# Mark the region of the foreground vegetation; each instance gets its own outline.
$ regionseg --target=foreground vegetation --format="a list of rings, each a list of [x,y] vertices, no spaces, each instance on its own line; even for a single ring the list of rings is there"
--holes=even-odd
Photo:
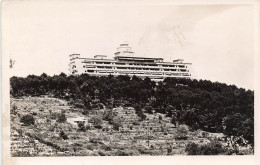
[[[12,77],[10,80],[12,97],[19,98],[23,96],[34,97],[45,95],[66,100],[67,105],[80,109],[80,115],[87,117],[91,116],[90,121],[93,125],[95,129],[102,129],[102,125],[106,124],[111,125],[113,130],[119,131],[123,125],[121,120],[113,117],[113,108],[120,107],[134,107],[133,111],[137,116],[132,118],[139,120],[132,122],[132,126],[137,125],[142,122],[147,123],[151,118],[158,117],[158,121],[166,119],[171,126],[187,125],[190,131],[201,130],[214,133],[223,133],[228,136],[241,137],[245,138],[254,147],[254,91],[247,90],[231,85],[203,80],[180,79],[168,78],[157,84],[148,78],[143,80],[137,77],[120,76],[116,77],[111,76],[105,77],[95,77],[84,74],[79,76],[68,76],[62,73],[51,77],[44,74],[40,76],[30,75],[25,78],[19,77]],[[50,113],[52,118],[58,123],[67,123],[65,118],[67,110],[56,113]],[[19,119],[25,126],[30,127],[35,124],[31,116],[24,114]],[[190,152],[190,154],[201,154],[203,146],[199,146],[190,144],[191,150],[201,150],[201,152]],[[81,132],[89,130],[91,126],[79,123],[78,127]],[[60,131],[59,136],[65,141],[70,135]],[[45,112],[46,107],[40,106],[38,111]],[[101,116],[92,115],[102,112]],[[216,151],[226,152],[220,148]],[[171,135],[177,136],[174,131]],[[209,144],[217,147],[220,145]],[[180,138],[184,137],[179,134]],[[13,106],[12,109],[17,109]],[[167,131],[162,133],[167,134]],[[30,134],[31,137],[35,137]]]
[[[25,96],[38,96],[46,94],[51,94],[58,98],[65,98],[72,104],[85,109],[86,113],[92,109],[102,108],[99,102],[108,107],[116,107],[120,105],[131,106],[137,107],[139,114],[145,118],[140,109],[144,110],[149,113],[157,112],[172,117],[172,123],[186,124],[195,129],[200,129],[215,132],[223,132],[228,135],[238,136],[242,135],[253,144],[254,140],[254,91],[247,90],[231,85],[203,80],[180,79],[168,78],[157,84],[148,78],[143,80],[137,77],[120,76],[116,77],[111,76],[107,77],[95,77],[84,74],[79,76],[66,76],[64,73],[50,77],[43,73],[41,76],[30,75],[25,78],[17,77],[12,77],[10,80],[12,96],[16,97]]]

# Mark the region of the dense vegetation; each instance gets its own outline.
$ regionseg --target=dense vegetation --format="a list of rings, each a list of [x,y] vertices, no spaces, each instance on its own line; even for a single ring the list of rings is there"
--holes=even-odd
[[[243,135],[250,143],[254,144],[254,91],[238,88],[233,85],[229,85],[217,82],[213,82],[205,80],[198,80],[167,78],[162,82],[156,83],[148,78],[143,80],[135,76],[131,78],[128,76],[121,76],[95,77],[85,74],[78,76],[71,76],[61,73],[60,75],[48,76],[45,73],[40,76],[30,75],[25,78],[19,77],[13,77],[10,79],[11,89],[11,95],[14,97],[27,96],[38,96],[48,94],[60,98],[68,99],[72,105],[85,109],[84,113],[87,114],[90,110],[102,108],[103,105],[109,108],[115,107],[120,105],[131,106],[135,107],[137,113],[141,120],[147,118],[143,112],[152,113],[156,112],[164,114],[172,118],[172,123],[177,124],[186,124],[195,129],[199,128],[207,131],[216,132],[222,132],[228,135],[238,136]],[[60,122],[64,121],[63,116],[60,116]],[[110,120],[109,115],[104,118]],[[100,123],[96,122],[98,128]],[[117,123],[114,128],[117,129]]]
[[[222,147],[221,143],[217,141],[211,141],[210,143],[202,145],[198,145],[198,144],[191,142],[193,143],[188,143],[185,150],[188,154],[189,155],[214,155],[223,154],[228,151],[226,149]]]
[[[33,125],[35,122],[34,117],[31,115],[28,114],[26,115],[21,118],[21,122],[25,124],[23,125]]]

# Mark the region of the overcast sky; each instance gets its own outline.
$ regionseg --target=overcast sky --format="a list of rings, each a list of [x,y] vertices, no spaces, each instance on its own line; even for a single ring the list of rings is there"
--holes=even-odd
[[[10,75],[25,76],[32,74],[40,75],[44,72],[50,75],[57,74],[61,72],[68,73],[69,54],[78,53],[83,57],[92,57],[97,54],[104,54],[113,59],[116,49],[120,43],[126,41],[132,46],[135,56],[154,57],[161,57],[166,61],[170,61],[181,58],[186,62],[192,63],[192,74],[193,78],[204,79],[232,84],[248,89],[253,89],[254,75],[254,11],[252,6],[224,5],[205,5],[201,6],[197,5],[186,6],[162,5],[145,5],[141,6],[133,5],[90,5],[84,1],[59,1],[59,3],[41,1],[15,1],[5,6],[3,15],[4,47],[5,53],[16,61]]]

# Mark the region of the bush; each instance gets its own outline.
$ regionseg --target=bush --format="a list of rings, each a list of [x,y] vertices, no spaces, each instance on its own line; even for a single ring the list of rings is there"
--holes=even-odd
[[[11,112],[12,114],[16,114],[17,106],[14,104],[11,108]]]
[[[120,122],[113,122],[113,129],[117,131],[119,131],[119,129],[122,125],[122,123]]]
[[[114,116],[113,115],[113,111],[111,110],[106,110],[108,111],[104,111],[103,115],[102,119],[103,117],[103,120],[107,121],[111,124],[113,121]]]
[[[89,116],[89,110],[88,109],[84,109],[82,113],[82,114],[87,116],[88,114]]]
[[[188,143],[185,149],[185,150],[188,154],[189,155],[200,155],[199,152],[200,152],[199,149],[199,145],[193,142],[192,143]]]
[[[136,106],[135,104],[135,108],[134,106],[137,116],[139,116],[141,121],[146,119],[146,114],[145,116],[142,110],[140,105],[138,103]]]
[[[73,102],[73,103],[75,107],[80,108],[84,108],[84,102],[82,100],[78,99]]]
[[[132,154],[128,152],[130,151],[125,151],[119,150],[117,151],[116,151],[115,155],[118,156],[130,156]]]
[[[110,146],[106,146],[105,149],[105,151],[112,151],[112,148]]]
[[[59,114],[57,113],[50,113],[50,119],[57,119]]]
[[[39,111],[43,112],[44,111],[44,107],[40,107],[39,110]]]
[[[106,154],[104,152],[100,151],[98,151],[98,154],[101,156],[106,156]]]
[[[65,111],[62,111],[58,116],[57,122],[63,123],[66,122],[67,118],[66,119]]]
[[[26,151],[21,152],[23,151],[17,151],[13,153],[10,154],[14,157],[27,157],[34,156],[30,154],[29,151],[24,152]]]
[[[159,116],[159,120],[162,120],[162,116],[160,114]]]
[[[210,143],[203,145],[200,146],[200,145],[193,143],[195,142],[189,143],[188,143],[185,149],[185,150],[188,154],[189,155],[213,155],[224,154],[227,150],[224,148],[223,148],[221,143],[217,141],[211,141]]]
[[[35,122],[34,117],[32,115],[26,114],[28,115],[23,116],[20,121],[24,124],[28,126],[29,125],[33,125]]]
[[[60,132],[60,137],[65,140],[69,139],[68,138],[68,137],[63,130]]]
[[[79,122],[78,125],[78,131],[82,131],[85,132],[86,131],[86,127],[85,127],[83,122]]]
[[[90,130],[91,129],[90,125],[86,125],[85,128],[86,130]]]
[[[90,138],[89,142],[97,144],[103,144],[102,139],[100,138]]]
[[[152,114],[153,113],[153,109],[152,106],[147,106],[143,109],[145,109],[147,113]]]
[[[186,125],[179,125],[179,127],[177,129],[177,138],[186,138],[188,133],[188,126]]]
[[[172,152],[172,149],[173,148],[169,147],[167,149],[167,153],[169,156]]]
[[[103,122],[102,119],[98,118],[100,117],[95,116],[90,119],[89,120],[90,123],[93,123],[94,127],[99,129],[103,128],[102,127]]]

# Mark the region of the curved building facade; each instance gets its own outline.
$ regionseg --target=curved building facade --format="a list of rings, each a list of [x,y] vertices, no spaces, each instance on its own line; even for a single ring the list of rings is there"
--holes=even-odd
[[[140,57],[136,57],[129,44],[125,43],[120,45],[115,53],[114,59],[108,59],[106,55],[95,55],[94,58],[81,58],[79,54],[71,54],[70,57],[69,70],[71,75],[89,74],[95,76],[105,76],[112,75],[116,76],[121,75],[126,75],[131,76],[135,75],[141,78],[149,77],[152,80],[157,81],[161,81],[167,77],[186,78],[190,78],[191,76],[189,68],[191,65],[191,63],[184,63],[183,59],[174,60],[171,62],[164,62],[162,58],[154,58]]]

